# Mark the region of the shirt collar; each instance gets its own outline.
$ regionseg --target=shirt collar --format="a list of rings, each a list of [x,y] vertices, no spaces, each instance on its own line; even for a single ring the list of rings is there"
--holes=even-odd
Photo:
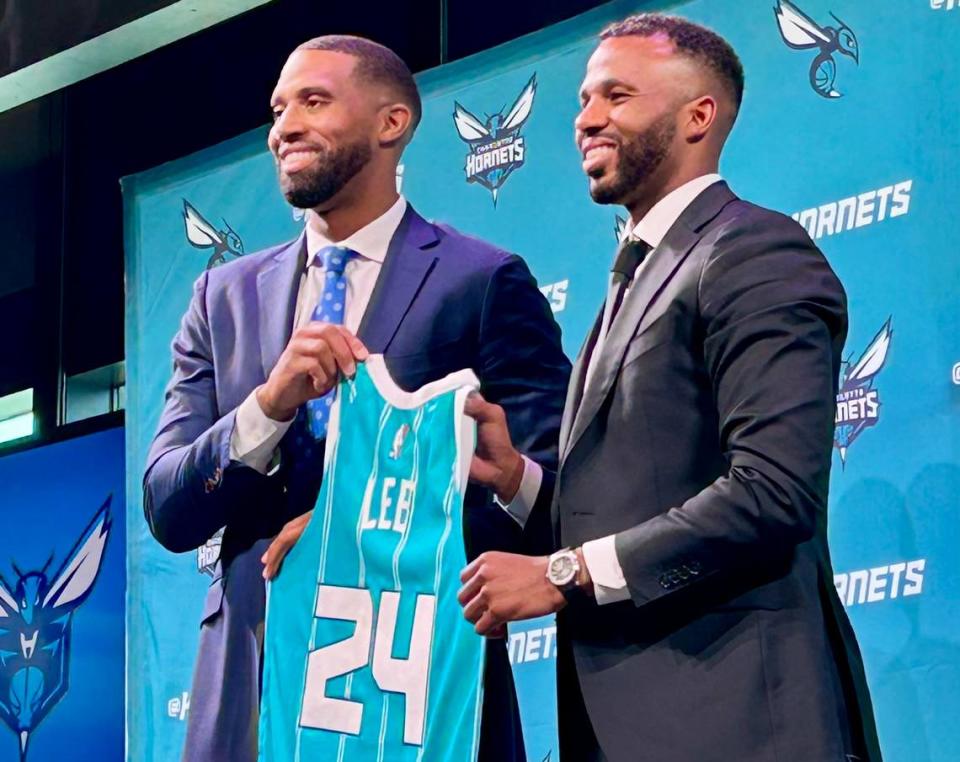
[[[696,178],[673,190],[661,199],[631,228],[628,223],[621,240],[631,236],[638,238],[654,248],[658,246],[674,223],[699,194],[711,185],[723,179],[719,174],[711,173]]]
[[[308,212],[306,229],[307,249],[307,267],[311,266],[316,255],[324,247],[334,245],[350,249],[363,257],[380,263],[384,262],[390,242],[407,209],[407,202],[401,194],[393,205],[379,217],[369,223],[342,241],[332,241],[313,227],[308,220],[312,213]]]

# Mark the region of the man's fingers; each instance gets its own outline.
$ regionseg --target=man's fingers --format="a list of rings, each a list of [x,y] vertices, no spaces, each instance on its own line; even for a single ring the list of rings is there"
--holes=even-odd
[[[507,635],[507,624],[501,624],[492,628],[485,636],[489,639],[504,639]]]
[[[354,335],[351,331],[342,325],[326,323],[318,321],[312,321],[296,331],[295,338],[313,341],[320,340],[328,341],[334,336],[342,338],[348,346],[350,352],[355,360],[364,361],[369,355],[369,351],[361,340]]]
[[[279,572],[283,561],[290,550],[298,541],[302,535],[312,515],[312,510],[287,523],[281,531],[270,544],[260,560],[264,563],[263,577],[268,580],[273,579]]]
[[[364,344],[347,329],[340,325],[335,325],[318,321],[313,321],[298,329],[288,346],[289,356],[288,365],[290,372],[309,376],[314,392],[314,397],[322,396],[329,392],[336,383],[340,375],[351,377],[356,373],[357,362],[367,359],[369,353]]]
[[[351,377],[356,373],[356,362],[369,356],[364,345],[346,329],[341,326],[325,325],[320,335],[300,337],[297,344],[298,353],[314,360],[314,369],[323,373],[312,372],[315,388],[322,389],[334,383],[340,374]]]
[[[344,333],[336,331],[332,331],[327,338],[328,345],[338,368],[341,373],[351,378],[356,373],[356,362],[352,350]]]
[[[464,413],[473,418],[479,423],[484,423],[492,420],[495,413],[496,406],[486,401],[479,392],[472,392],[467,396],[464,406]]]
[[[326,371],[321,368],[314,367],[308,371],[314,391],[314,397],[320,397],[328,393],[334,385],[335,375],[328,375]]]
[[[369,352],[361,340],[351,333],[346,329],[341,327],[341,334],[346,341],[355,359],[359,361],[366,360],[369,355]]]
[[[313,365],[308,372],[316,378],[316,370],[326,375],[329,380],[335,379],[338,371],[337,362],[328,341],[321,339],[319,340],[306,340],[298,344],[298,351],[307,358],[308,366],[311,360]]]
[[[483,581],[478,576],[474,576],[467,581],[458,593],[457,597],[458,601],[462,606],[466,605],[476,597],[483,585]]]
[[[283,559],[288,551],[289,547],[284,538],[283,532],[270,543],[270,544],[260,560],[264,563],[263,577],[267,580],[272,580],[278,572]]]
[[[461,582],[466,582],[475,575],[480,566],[485,562],[485,554],[482,554],[468,564],[462,571],[460,577]]]
[[[478,595],[468,602],[464,607],[463,612],[465,619],[475,624],[487,610],[485,601]]]
[[[497,631],[504,624],[497,620],[491,612],[487,609],[475,624],[475,630],[478,634],[486,636]]]

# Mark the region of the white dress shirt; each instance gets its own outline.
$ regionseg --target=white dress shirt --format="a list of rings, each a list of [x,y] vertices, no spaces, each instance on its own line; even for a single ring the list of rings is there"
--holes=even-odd
[[[643,241],[652,247],[652,251],[638,266],[631,284],[641,277],[644,267],[656,254],[656,248],[682,213],[706,188],[723,179],[717,174],[707,174],[694,179],[677,188],[660,200],[638,221],[625,231],[623,240],[632,237]],[[625,578],[615,550],[615,534],[583,543],[582,550],[584,560],[593,582],[596,600],[600,605],[630,598]],[[524,455],[524,471],[518,493],[505,510],[522,526],[529,515],[542,483],[542,468]],[[605,339],[605,335],[599,335],[590,356],[586,372],[585,388],[590,382]],[[606,312],[611,309],[611,304],[605,304],[605,323],[610,323]]]
[[[345,268],[346,289],[344,327],[356,334],[371,297],[391,240],[407,208],[407,201],[401,196],[385,213],[342,241],[331,241],[312,225],[313,213],[308,211],[306,231],[307,259],[305,271],[301,274],[293,328],[295,330],[307,324],[322,293],[325,273],[322,263],[312,264],[318,252],[326,246],[335,245],[351,249],[359,255],[350,259]],[[276,467],[277,446],[293,421],[282,422],[271,419],[261,410],[254,391],[238,406],[230,444],[230,457],[262,473],[266,473]]]

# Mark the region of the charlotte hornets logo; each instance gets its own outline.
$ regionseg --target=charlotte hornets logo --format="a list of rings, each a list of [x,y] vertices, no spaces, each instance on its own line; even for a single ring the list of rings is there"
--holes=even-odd
[[[48,577],[47,572],[53,557],[38,571],[22,572],[13,564],[16,581],[13,586],[0,576],[0,718],[18,738],[21,762],[25,762],[31,735],[67,692],[69,685],[69,662],[73,614],[89,596],[100,570],[111,524],[108,497],[54,575]]]
[[[197,569],[199,573],[213,577],[216,564],[220,557],[222,541],[224,530],[222,527],[213,536],[197,549]]]
[[[811,86],[816,93],[824,98],[833,99],[841,97],[841,93],[834,88],[837,71],[837,67],[834,52],[852,58],[855,63],[859,64],[859,48],[858,41],[852,29],[831,13],[838,26],[820,26],[788,0],[777,0],[774,12],[783,41],[791,48],[799,50],[817,48],[819,52],[811,64],[809,72],[809,79]]]
[[[227,261],[228,255],[232,257],[240,257],[245,253],[242,241],[239,236],[224,219],[223,223],[226,229],[220,230],[202,216],[185,198],[183,204],[183,216],[186,237],[190,244],[197,248],[210,250],[210,255],[206,266],[208,270]]]
[[[881,404],[876,380],[886,361],[892,335],[891,318],[888,319],[856,363],[845,362],[841,372],[841,382],[836,402],[835,434],[834,445],[839,452],[841,463],[845,466],[848,449],[864,431],[878,423]]]
[[[500,189],[512,173],[523,166],[526,153],[525,138],[518,133],[531,114],[536,88],[536,76],[534,74],[504,117],[503,109],[482,121],[455,101],[453,117],[459,135],[469,146],[470,150],[465,159],[465,174],[468,183],[477,183],[489,190],[496,205]]]

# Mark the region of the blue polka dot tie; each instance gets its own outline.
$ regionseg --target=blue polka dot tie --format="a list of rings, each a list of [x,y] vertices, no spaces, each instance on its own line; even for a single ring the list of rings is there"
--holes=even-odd
[[[357,256],[355,252],[343,247],[329,246],[319,251],[313,261],[316,264],[322,262],[324,269],[324,286],[318,302],[312,314],[311,320],[341,325],[344,319],[346,290],[345,266],[350,258]],[[335,395],[335,388],[323,396],[307,402],[307,418],[310,431],[314,438],[319,440],[326,437],[330,411]]]

